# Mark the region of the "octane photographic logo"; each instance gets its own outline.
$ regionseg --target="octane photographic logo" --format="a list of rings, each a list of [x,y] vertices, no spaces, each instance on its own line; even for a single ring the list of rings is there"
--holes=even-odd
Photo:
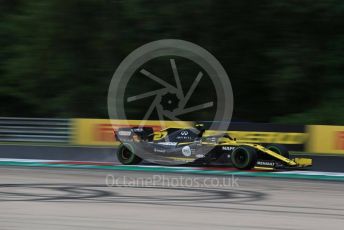
[[[207,120],[212,121],[208,129],[215,130],[227,130],[229,124],[232,116],[233,106],[233,96],[231,84],[228,76],[225,70],[218,60],[209,52],[203,48],[193,43],[183,40],[167,39],[150,42],[144,45],[131,52],[120,64],[113,75],[109,88],[108,95],[108,109],[109,117],[112,121],[117,120],[134,120],[130,113],[136,110],[136,115],[135,120],[142,120],[139,126],[143,127],[148,120],[159,120],[161,127],[166,127],[165,121],[174,121],[183,125],[185,120],[200,120],[200,116],[208,115]],[[141,155],[147,152],[143,146],[135,144],[135,153],[145,160],[148,157],[150,161],[154,161],[154,155]],[[183,67],[183,63],[189,66],[194,65],[198,71],[186,73],[188,69]],[[154,70],[164,65],[167,66],[163,73]],[[172,160],[169,164],[181,164],[182,162],[177,163]],[[160,158],[154,163],[160,163]],[[138,113],[141,117],[137,118]]]

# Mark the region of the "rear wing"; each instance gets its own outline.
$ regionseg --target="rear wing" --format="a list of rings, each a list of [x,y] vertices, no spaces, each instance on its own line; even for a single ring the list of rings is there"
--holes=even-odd
[[[153,139],[153,132],[154,134],[153,128],[149,127],[127,127],[125,128],[120,128],[116,131],[115,132],[115,138],[121,142],[134,141],[152,141]]]

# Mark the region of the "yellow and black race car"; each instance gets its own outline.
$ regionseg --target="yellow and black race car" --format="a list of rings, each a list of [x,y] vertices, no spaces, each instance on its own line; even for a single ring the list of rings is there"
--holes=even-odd
[[[221,162],[225,165],[230,165],[236,168],[246,170],[254,168],[266,169],[285,168],[302,168],[312,166],[312,159],[304,158],[296,158],[290,159],[289,152],[284,146],[280,145],[272,144],[264,146],[251,143],[243,143],[231,137],[227,133],[216,135],[206,135],[202,124],[198,124],[194,127],[190,128],[169,128],[154,132],[152,128],[144,127],[122,128],[118,129],[115,133],[116,137],[121,143],[117,151],[117,158],[121,163],[126,165],[139,164],[143,159],[150,162],[161,164],[175,165],[178,164],[198,164],[206,165],[215,162]]]

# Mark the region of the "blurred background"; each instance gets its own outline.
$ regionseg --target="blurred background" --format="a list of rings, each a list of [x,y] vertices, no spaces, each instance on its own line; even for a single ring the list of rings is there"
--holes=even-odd
[[[0,0],[0,229],[161,229],[219,229],[343,229],[344,223],[344,44],[344,0],[56,0]],[[180,39],[192,42],[206,49],[217,58],[229,75],[234,94],[233,121],[226,132],[240,142],[262,144],[282,144],[288,149],[291,159],[302,157],[312,158],[313,166],[308,170],[278,171],[237,171],[225,162],[208,167],[164,167],[145,163],[141,165],[121,166],[116,155],[119,143],[114,136],[114,130],[129,126],[136,127],[142,124],[140,120],[151,102],[151,98],[126,104],[131,121],[109,120],[107,104],[108,90],[113,75],[123,59],[134,50],[145,44],[160,39]],[[136,72],[126,87],[125,97],[129,97],[161,88],[159,84],[153,82]],[[184,90],[189,90],[199,70],[191,60],[176,59]],[[202,82],[189,102],[195,105],[209,102],[208,98],[215,99],[214,84],[205,73]],[[167,59],[160,62],[146,62],[144,68],[173,85],[173,75]],[[196,115],[179,118],[184,120],[213,121],[211,110],[197,111]],[[177,125],[168,120],[164,126],[153,118],[144,125],[157,130]],[[108,175],[116,179],[115,186],[106,186]],[[225,185],[225,179],[229,179],[231,185]],[[239,177],[239,186],[234,186]]]
[[[128,0],[0,0],[0,117],[47,117],[66,118],[73,117],[94,118],[107,118],[107,90],[113,74],[121,61],[132,51],[145,43],[160,39],[170,38],[187,40],[208,49],[222,64],[230,76],[235,100],[233,119],[255,122],[277,122],[289,124],[344,124],[344,64],[344,2],[339,0],[310,0],[296,1],[288,0],[270,1],[266,0],[256,1],[197,0],[177,1]],[[132,85],[131,90],[137,90]]]

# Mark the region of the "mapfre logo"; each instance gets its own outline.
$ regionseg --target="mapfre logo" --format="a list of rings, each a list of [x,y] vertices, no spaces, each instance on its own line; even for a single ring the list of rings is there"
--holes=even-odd
[[[229,151],[231,151],[235,149],[235,147],[229,146],[224,146],[223,145],[222,150]]]
[[[344,131],[337,131],[335,134],[335,148],[338,150],[344,150]]]

